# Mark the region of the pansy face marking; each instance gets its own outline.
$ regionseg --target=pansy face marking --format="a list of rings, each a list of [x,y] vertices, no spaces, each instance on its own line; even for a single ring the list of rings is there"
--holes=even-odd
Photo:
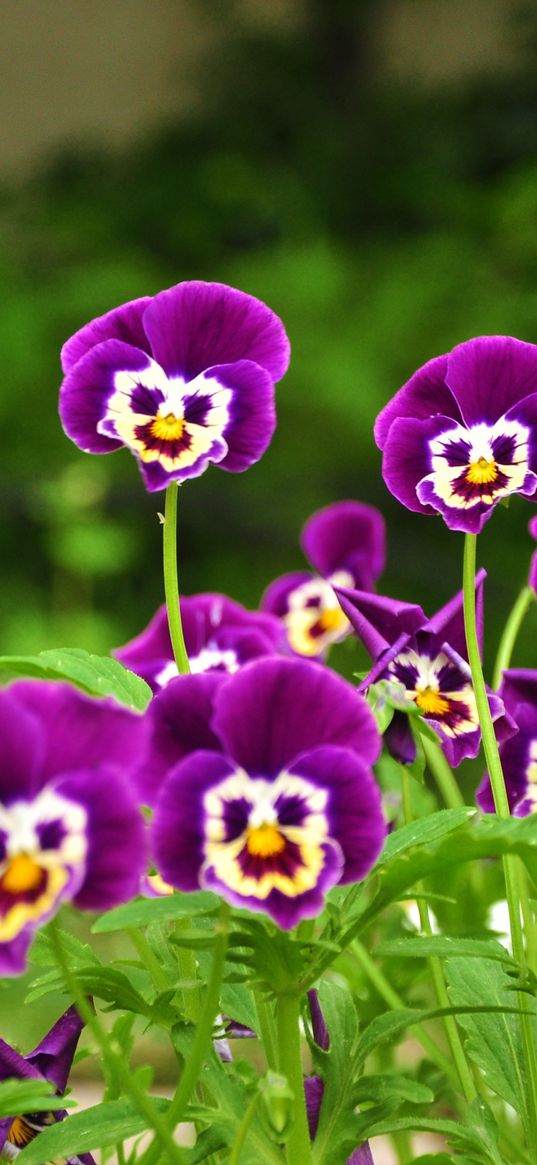
[[[469,429],[457,425],[429,441],[432,471],[417,485],[417,494],[421,501],[435,505],[435,498],[448,507],[460,510],[494,506],[498,500],[520,490],[524,485],[529,466],[529,430],[517,421],[502,418],[494,425],[478,424]]]
[[[180,378],[169,377],[153,362],[149,369],[138,371],[117,371],[114,376],[114,391],[107,402],[105,415],[97,426],[98,432],[104,436],[121,439],[144,463],[158,462],[167,473],[174,473],[180,470],[190,470],[199,464],[203,469],[208,456],[213,461],[223,460],[229,448],[222,435],[230,420],[230,404],[232,393],[213,378],[203,374],[188,383]]]
[[[46,789],[31,802],[19,801],[7,806],[0,805],[0,942],[8,942],[17,936],[28,923],[35,923],[47,917],[68,890],[71,897],[78,889],[84,877],[87,846],[86,832],[87,816],[83,807],[70,801],[50,789]]]
[[[452,738],[468,733],[473,733],[480,727],[473,688],[461,669],[442,651],[432,657],[408,647],[390,663],[387,670],[389,674],[404,686],[407,697],[415,703],[426,719],[432,719],[440,725],[443,733]]]
[[[341,609],[333,589],[334,586],[348,587],[353,585],[353,579],[349,572],[342,570],[325,579],[318,577],[308,580],[291,591],[288,597],[288,612],[283,616],[291,649],[301,655],[308,656],[317,656],[332,644],[344,638],[350,629],[349,621]]]
[[[205,822],[204,864],[202,873],[211,868],[219,881],[240,897],[264,900],[275,890],[291,899],[315,887],[325,864],[326,846],[340,848],[328,836],[328,822],[325,812],[328,800],[328,791],[317,787],[302,777],[282,771],[274,781],[250,777],[242,770],[238,770],[207,792],[204,798]]]

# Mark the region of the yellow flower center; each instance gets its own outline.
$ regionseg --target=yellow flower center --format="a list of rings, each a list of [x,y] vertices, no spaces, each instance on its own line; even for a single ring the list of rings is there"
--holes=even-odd
[[[264,823],[259,826],[253,827],[249,827],[247,831],[246,846],[248,853],[254,856],[265,857],[270,857],[280,853],[285,847],[285,840],[276,826],[270,823]]]
[[[327,608],[322,611],[319,620],[320,625],[323,631],[334,631],[339,629],[347,622],[347,618],[339,608]]]
[[[425,714],[436,715],[442,715],[449,711],[449,701],[437,691],[431,688],[426,688],[417,692],[415,701],[417,705]]]
[[[35,889],[39,886],[43,876],[43,870],[32,858],[25,854],[19,854],[10,860],[6,869],[0,879],[0,887],[4,892],[14,895]]]
[[[487,484],[495,481],[498,475],[498,470],[495,460],[488,460],[482,455],[478,460],[470,463],[466,473],[466,479],[469,484]]]
[[[185,423],[183,418],[177,417],[172,411],[164,416],[158,416],[151,424],[150,430],[152,436],[159,440],[170,441],[178,440],[182,437]]]
[[[34,1139],[37,1134],[37,1130],[35,1130],[29,1126],[22,1116],[16,1116],[12,1122],[7,1133],[7,1141],[11,1144],[22,1147],[28,1144]]]

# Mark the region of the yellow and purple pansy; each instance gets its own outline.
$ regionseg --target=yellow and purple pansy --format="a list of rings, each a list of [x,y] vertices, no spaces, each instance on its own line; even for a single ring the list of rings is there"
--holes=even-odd
[[[379,790],[370,767],[379,755],[380,738],[366,701],[340,677],[307,661],[274,657],[254,660],[232,675],[210,674],[178,677],[154,698],[148,713],[154,733],[139,778],[141,795],[155,806],[152,834],[155,865],[164,879],[180,890],[212,889],[234,905],[269,914],[283,930],[321,912],[326,894],[337,883],[360,881],[372,866],[381,849],[386,831]]]
[[[449,529],[478,534],[498,503],[516,492],[531,498],[537,489],[537,346],[506,336],[483,336],[459,344],[450,353],[435,358],[419,369],[377,416],[374,437],[383,454],[383,477],[390,491],[410,510],[427,514],[440,513]]]
[[[500,752],[510,810],[513,816],[521,817],[537,812],[537,671],[530,669],[509,669],[504,671],[499,692],[507,710],[516,724],[516,732],[501,744]],[[485,775],[476,793],[477,803],[484,812],[495,812],[495,807],[489,775]]]
[[[270,442],[275,426],[274,385],[288,369],[289,345],[281,320],[260,300],[224,284],[186,281],[153,296],[131,301],[90,322],[69,339],[62,349],[62,365],[65,376],[60,392],[60,415],[65,432],[85,452],[104,454],[125,446],[137,457],[146,488],[152,492],[203,473],[211,461],[229,472],[242,472],[261,457]]]

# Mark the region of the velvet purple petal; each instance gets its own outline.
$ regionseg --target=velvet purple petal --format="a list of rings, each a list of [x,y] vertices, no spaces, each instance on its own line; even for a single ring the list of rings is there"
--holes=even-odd
[[[416,759],[417,753],[417,746],[410,725],[409,717],[405,712],[396,710],[391,721],[384,732],[384,741],[389,753],[402,764],[408,765],[413,763]]]
[[[426,615],[419,605],[388,597],[348,588],[336,587],[335,591],[343,611],[351,623],[358,637],[374,661],[391,645],[399,640],[402,634],[413,634],[427,623]]]
[[[232,774],[236,769],[232,761],[216,752],[196,751],[171,770],[160,790],[155,810],[151,831],[152,851],[157,868],[166,882],[183,891],[193,891],[200,888],[200,873],[204,860],[204,818],[202,806],[203,795],[211,787]]]
[[[431,360],[419,369],[392,398],[377,417],[374,431],[375,441],[381,450],[385,449],[386,440],[391,427],[397,418],[405,417],[423,420],[440,414],[460,421],[460,413],[455,400],[445,382],[448,359],[447,355],[442,355]]]
[[[223,435],[228,447],[228,452],[224,458],[218,460],[219,467],[230,472],[242,472],[259,460],[271,441],[276,424],[274,392],[274,383],[267,371],[248,360],[208,368],[207,376],[215,378],[220,385],[232,390],[233,395],[230,407],[230,421],[225,427]]]
[[[537,708],[537,670],[529,669],[509,669],[504,671],[498,694],[502,699],[506,709],[516,720],[519,705],[526,704]]]
[[[303,553],[321,575],[328,576],[339,570],[348,570],[353,576],[354,584],[362,589],[370,588],[381,574],[385,566],[386,546],[385,525],[383,517],[377,509],[368,505],[352,501],[343,501],[329,506],[313,514],[305,524],[300,540]]]
[[[227,364],[242,360],[253,361],[267,371],[274,382],[280,379],[287,369],[289,360],[289,344],[281,320],[261,301],[241,291],[222,284],[193,281],[181,283],[160,293],[152,299],[144,314],[144,328],[149,338],[154,356],[170,375],[181,375],[188,381],[215,364]]]
[[[291,767],[292,773],[303,777],[317,786],[329,790],[329,800],[326,813],[329,823],[329,837],[338,843],[344,858],[344,864],[339,880],[342,883],[361,881],[373,866],[383,847],[387,828],[382,809],[380,790],[370,769],[349,749],[326,746],[315,749],[301,756]]]
[[[528,583],[537,597],[537,551],[531,556],[528,577]]]
[[[42,1080],[42,1075],[37,1066],[30,1062],[14,1048],[0,1038],[0,1082],[10,1078],[36,1080]]]
[[[435,634],[442,643],[448,643],[462,658],[467,659],[467,651],[464,625],[463,604],[463,594],[462,589],[441,608],[435,614],[426,624],[424,629]],[[477,630],[480,649],[482,651],[483,629],[484,581],[488,572],[482,567],[475,576],[476,614]]]
[[[234,675],[227,678],[216,692],[212,724],[226,751],[251,775],[276,775],[301,753],[325,744],[339,745],[356,751],[365,763],[374,763],[379,754],[380,740],[373,717],[366,703],[349,684],[334,673],[316,664],[297,659],[273,658],[254,660]]]
[[[453,428],[453,423],[445,414],[427,419],[401,418],[395,419],[385,441],[382,471],[383,478],[390,492],[404,505],[412,511],[431,515],[437,513],[438,507],[422,502],[416,488],[431,471],[431,458],[429,442],[443,433]],[[432,483],[425,482],[426,487],[430,485],[432,490]]]
[[[141,876],[145,868],[145,826],[134,799],[130,784],[113,768],[104,765],[99,768],[67,774],[56,781],[54,787],[58,793],[83,806],[88,816],[87,830],[88,848],[84,881],[73,899],[75,905],[87,910],[106,910],[135,896],[138,892]]]
[[[143,350],[112,339],[99,344],[79,360],[66,376],[60,389],[59,406],[60,419],[67,436],[85,452],[100,454],[112,452],[124,446],[123,440],[113,435],[104,435],[98,431],[98,425],[105,418],[107,401],[115,391],[115,378],[118,371],[151,373],[151,380],[156,388],[163,387],[167,381],[162,370]]]
[[[278,577],[267,587],[262,596],[260,606],[265,611],[272,612],[276,615],[281,617],[287,614],[289,610],[288,598],[294,590],[313,580],[315,576],[309,571],[295,571]]]
[[[537,379],[537,346],[506,336],[484,336],[472,339],[455,347],[448,356],[446,380],[458,404],[465,423],[470,426],[484,422],[493,423],[508,412],[516,404],[536,391]]]
[[[312,1026],[312,1032],[315,1043],[324,1051],[328,1051],[330,1046],[330,1039],[328,1030],[319,1000],[318,992],[314,987],[307,992],[308,1002]]]
[[[63,371],[67,373],[85,354],[98,344],[110,339],[116,339],[150,353],[149,343],[143,327],[143,314],[152,297],[147,296],[126,303],[97,318],[85,325],[68,340],[62,348],[61,359]]]
[[[65,1011],[32,1052],[27,1056],[27,1061],[38,1070],[42,1077],[49,1080],[60,1094],[64,1092],[76,1049],[84,1024],[74,1004]]]
[[[196,675],[184,675],[173,680],[155,696],[146,713],[149,729],[149,740],[142,760],[134,775],[135,782],[143,801],[152,805],[163,781],[171,769],[192,752],[199,749],[220,750],[220,743],[211,726],[214,694],[225,680],[223,673],[209,672]]]
[[[24,796],[31,795],[39,788],[39,780],[45,747],[39,722],[30,709],[24,707],[17,695],[17,685],[13,685],[8,689],[0,693],[0,801],[5,804]]]
[[[324,1093],[324,1083],[322,1079],[319,1075],[313,1075],[304,1078],[304,1086],[307,1117],[310,1139],[314,1140],[318,1128],[321,1106]]]

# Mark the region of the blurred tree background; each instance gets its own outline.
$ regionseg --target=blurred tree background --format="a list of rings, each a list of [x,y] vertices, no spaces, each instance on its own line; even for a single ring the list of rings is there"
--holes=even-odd
[[[371,426],[381,406],[422,362],[475,334],[504,333],[537,343],[537,18],[533,4],[509,3],[503,16],[504,61],[426,81],[378,67],[379,14],[412,8],[417,23],[429,0],[304,0],[297,20],[248,22],[239,3],[190,0],[212,31],[197,78],[200,100],[190,113],[118,151],[83,145],[61,149],[20,182],[5,182],[0,194],[0,337],[4,370],[0,392],[2,455],[0,459],[2,596],[0,623],[2,652],[33,652],[53,646],[78,646],[104,653],[141,630],[162,599],[159,511],[164,498],[145,493],[134,461],[126,451],[111,457],[85,457],[65,438],[56,417],[59,348],[74,329],[117,304],[191,277],[228,282],[262,298],[282,316],[292,341],[292,369],[278,389],[279,425],[274,442],[260,464],[241,477],[214,469],[181,490],[180,529],[182,590],[222,590],[253,607],[271,578],[302,565],[297,532],[312,510],[347,496],[378,505],[387,519],[389,560],[381,589],[434,609],[460,586],[462,536],[450,534],[441,521],[413,516],[393,501],[383,484]],[[526,573],[532,546],[526,527],[534,508],[516,497],[508,510],[499,508],[483,534],[481,556],[491,575],[488,593],[491,645]],[[519,647],[517,661],[535,666],[532,632]],[[435,0],[448,18],[452,0]]]

